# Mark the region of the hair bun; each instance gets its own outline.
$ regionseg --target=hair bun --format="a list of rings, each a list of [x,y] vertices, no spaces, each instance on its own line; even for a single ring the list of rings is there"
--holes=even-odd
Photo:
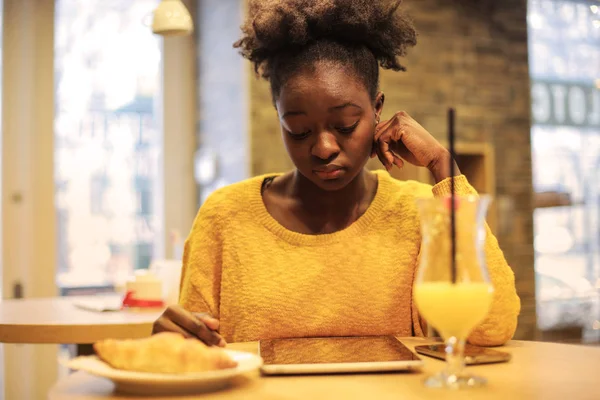
[[[254,63],[257,71],[263,67],[265,62],[279,53],[325,39],[368,48],[383,68],[395,70],[404,70],[398,59],[406,54],[407,49],[415,45],[417,34],[411,21],[400,12],[401,0],[251,0],[248,16],[242,28],[243,36],[234,46],[241,49],[240,53]]]

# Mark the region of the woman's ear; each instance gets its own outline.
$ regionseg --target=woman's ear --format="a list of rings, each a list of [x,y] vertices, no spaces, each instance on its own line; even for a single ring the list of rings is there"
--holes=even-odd
[[[378,93],[375,99],[375,111],[376,121],[380,121],[382,111],[383,111],[384,102],[385,100],[385,96],[383,92],[378,92]]]

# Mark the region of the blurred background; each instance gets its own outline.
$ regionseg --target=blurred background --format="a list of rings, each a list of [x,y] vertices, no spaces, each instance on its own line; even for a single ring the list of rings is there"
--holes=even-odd
[[[113,292],[138,269],[147,269],[154,259],[181,259],[182,246],[198,207],[217,188],[261,173],[285,171],[290,168],[266,82],[255,79],[251,66],[232,48],[246,9],[246,0],[184,0],[194,18],[195,32],[191,37],[161,39],[150,32],[150,14],[160,0],[4,0],[2,6],[1,97],[2,217],[2,298],[65,296]],[[457,108],[458,163],[476,188],[495,197],[489,221],[514,272],[522,306],[517,338],[593,344],[600,344],[600,0],[406,0],[403,7],[412,15],[420,35],[419,42],[406,59],[407,73],[382,72],[381,86],[386,95],[385,117],[404,109],[441,141],[446,133],[445,111],[448,106]],[[408,168],[394,173],[397,178],[430,181],[426,171]]]

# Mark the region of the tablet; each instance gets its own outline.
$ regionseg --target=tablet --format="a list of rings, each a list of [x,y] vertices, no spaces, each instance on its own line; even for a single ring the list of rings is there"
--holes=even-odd
[[[423,364],[422,360],[393,336],[376,336],[372,337],[342,337],[320,338],[303,338],[260,340],[259,345],[260,356],[264,359],[264,364],[261,370],[263,374],[270,375],[303,374],[348,373],[394,371],[408,371],[420,369]]]

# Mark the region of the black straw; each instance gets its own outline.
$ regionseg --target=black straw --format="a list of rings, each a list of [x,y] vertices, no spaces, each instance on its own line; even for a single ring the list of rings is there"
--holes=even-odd
[[[450,211],[451,233],[451,275],[452,283],[456,283],[456,277],[457,273],[456,266],[456,223],[455,208],[456,210],[455,201],[455,182],[454,178],[455,172],[455,110],[452,108],[448,108],[448,135],[450,158],[450,176],[451,194]]]

